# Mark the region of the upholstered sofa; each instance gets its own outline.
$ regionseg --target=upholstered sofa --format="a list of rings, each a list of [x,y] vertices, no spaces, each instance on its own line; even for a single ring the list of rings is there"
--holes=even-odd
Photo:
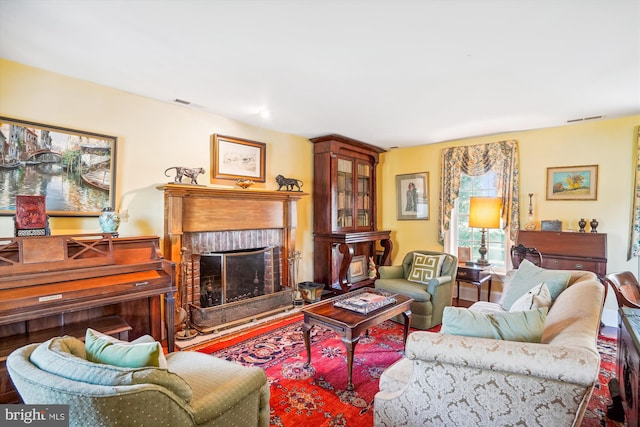
[[[11,378],[25,404],[69,404],[69,426],[221,426],[269,426],[269,387],[264,370],[245,366],[196,352],[175,352],[165,356],[166,368],[153,367],[128,368],[88,361],[84,342],[72,337],[66,336],[51,339],[45,343],[28,345],[12,352],[7,359],[7,367]]]
[[[550,308],[543,323],[540,342],[521,342],[419,331],[411,333],[406,344],[405,357],[386,369],[380,378],[380,391],[375,395],[374,416],[375,426],[455,425],[459,426],[502,425],[543,426],[579,426],[598,376],[600,356],[596,347],[605,289],[592,272],[570,271],[567,287],[557,297]],[[479,303],[481,311],[491,311],[492,303]],[[498,304],[492,304],[499,310]]]
[[[457,271],[457,257],[439,252],[418,250],[410,252],[405,256],[401,265],[393,266],[382,266],[378,267],[379,277],[374,283],[375,288],[408,296],[414,300],[410,307],[412,312],[411,327],[418,329],[429,329],[441,323],[444,307],[452,305],[453,285]],[[433,257],[442,256],[442,261],[433,277],[414,271],[414,262],[415,254]],[[404,317],[398,316],[392,320],[404,324]],[[416,277],[411,277],[412,271]]]

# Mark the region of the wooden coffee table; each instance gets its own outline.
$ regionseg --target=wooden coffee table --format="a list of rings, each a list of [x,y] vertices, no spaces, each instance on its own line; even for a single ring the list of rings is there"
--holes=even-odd
[[[347,390],[353,390],[352,373],[354,351],[362,332],[396,316],[402,314],[404,318],[404,343],[406,343],[411,317],[410,303],[414,300],[398,294],[395,303],[383,307],[368,314],[362,314],[342,308],[334,307],[333,302],[340,296],[303,308],[304,318],[303,328],[305,344],[308,358],[305,367],[311,364],[310,332],[315,324],[335,331],[339,334],[347,350]]]

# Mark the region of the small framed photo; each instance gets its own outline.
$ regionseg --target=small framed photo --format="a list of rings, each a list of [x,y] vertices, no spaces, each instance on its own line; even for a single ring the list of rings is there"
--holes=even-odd
[[[546,200],[597,200],[597,189],[598,165],[581,166],[549,167],[547,169],[546,196]]]
[[[349,283],[356,283],[366,279],[368,276],[368,266],[367,257],[363,255],[353,257],[348,270],[347,275],[347,279]]]
[[[229,179],[236,180],[242,178],[249,178],[257,182],[265,182],[265,172],[266,144],[248,140],[214,134],[212,137],[212,179]]]
[[[419,173],[396,175],[397,220],[429,220],[429,176],[428,172],[421,172]]]

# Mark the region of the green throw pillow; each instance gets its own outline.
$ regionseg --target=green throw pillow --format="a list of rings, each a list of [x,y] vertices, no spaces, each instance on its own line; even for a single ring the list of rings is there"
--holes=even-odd
[[[532,263],[525,259],[521,263],[510,283],[505,290],[501,301],[501,305],[505,310],[509,311],[511,307],[519,298],[525,294],[535,286],[543,282],[547,285],[553,302],[557,297],[566,287],[571,276],[571,272],[560,270],[547,270],[536,266]]]
[[[430,280],[439,276],[440,274],[442,265],[446,255],[428,255],[414,252],[412,267],[407,280],[428,285]]]
[[[89,328],[86,332],[85,341],[85,347],[87,360],[93,362],[128,368],[153,367],[160,367],[160,359],[164,357],[161,345],[157,342],[133,344],[119,342],[111,337],[107,338],[102,334]]]
[[[442,324],[441,333],[445,334],[513,341],[539,343],[544,329],[548,308],[544,307],[532,310],[513,312],[484,313],[458,307],[447,306],[444,310]]]

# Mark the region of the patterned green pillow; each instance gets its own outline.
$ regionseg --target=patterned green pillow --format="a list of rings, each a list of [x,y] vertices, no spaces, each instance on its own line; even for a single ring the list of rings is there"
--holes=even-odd
[[[425,284],[429,284],[430,280],[439,276],[440,276],[442,265],[446,255],[430,255],[414,252],[412,266],[407,280],[418,283]]]

